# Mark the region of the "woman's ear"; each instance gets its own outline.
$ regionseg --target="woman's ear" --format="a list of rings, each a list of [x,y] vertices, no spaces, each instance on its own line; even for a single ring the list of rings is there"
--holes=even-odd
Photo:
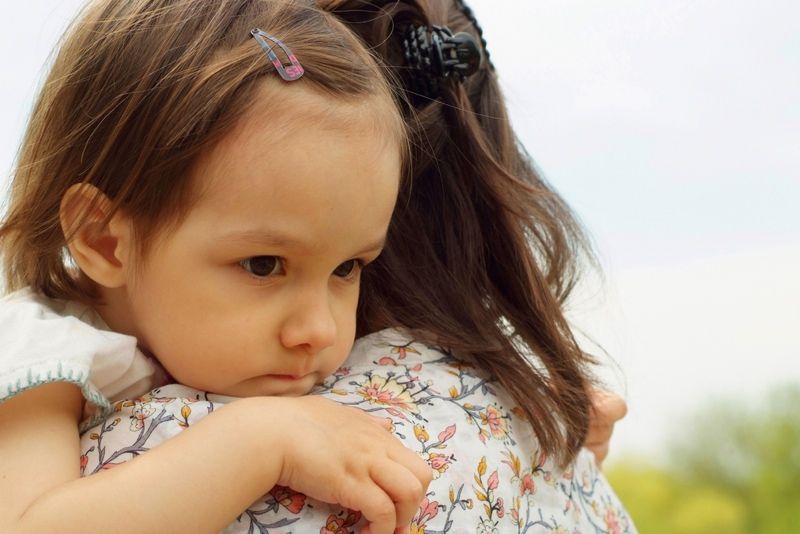
[[[109,218],[112,208],[112,203],[106,195],[90,184],[74,184],[65,193],[60,204],[60,220],[70,254],[83,273],[99,285],[109,288],[117,288],[126,285],[130,268],[132,237],[131,220],[119,209]]]

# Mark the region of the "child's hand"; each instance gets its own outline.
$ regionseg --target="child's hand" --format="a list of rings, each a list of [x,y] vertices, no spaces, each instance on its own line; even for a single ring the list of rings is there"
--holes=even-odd
[[[627,414],[627,405],[624,399],[612,392],[600,389],[592,390],[591,399],[592,403],[590,414],[590,425],[585,445],[595,456],[597,465],[601,468],[603,460],[608,456],[610,440],[613,432],[614,425]]]
[[[285,418],[278,419],[284,424],[283,428],[275,429],[281,436],[283,463],[278,483],[325,502],[338,504],[361,512],[370,524],[365,531],[371,534],[387,534],[407,532],[407,528],[425,494],[432,477],[431,469],[427,463],[406,447],[388,431],[380,419],[371,416],[356,408],[346,407],[317,395],[294,398],[269,399],[285,401]]]

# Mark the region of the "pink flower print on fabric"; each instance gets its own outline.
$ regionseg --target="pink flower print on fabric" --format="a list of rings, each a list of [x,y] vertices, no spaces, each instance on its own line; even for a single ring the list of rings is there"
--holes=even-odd
[[[482,425],[487,426],[493,438],[500,440],[504,440],[508,434],[508,425],[502,413],[496,408],[490,404],[483,413],[480,414]]]
[[[439,503],[436,501],[430,501],[427,496],[426,496],[420,504],[418,512],[412,520],[410,528],[410,534],[424,534],[427,522],[436,517],[439,511]]]
[[[361,517],[361,513],[354,511],[348,511],[346,515],[341,514],[337,515],[331,514],[328,518],[325,525],[320,530],[320,534],[350,534],[350,527],[351,527],[357,524]]]
[[[418,409],[414,400],[410,392],[407,387],[400,383],[394,378],[386,378],[379,375],[372,374],[366,382],[362,383],[356,391],[363,399],[371,404],[381,405],[388,408],[393,408],[410,413],[417,413]]]
[[[405,333],[392,330],[376,333],[357,341],[353,356],[314,392],[392,422],[390,431],[431,466],[434,478],[411,523],[411,533],[459,534],[463,532],[531,533],[538,532],[569,534],[589,532],[600,534],[636,534],[635,527],[594,462],[590,452],[583,450],[565,470],[544,454],[534,437],[530,423],[508,395],[486,375],[441,351],[410,339]],[[82,436],[79,463],[86,477],[143,454],[220,407],[225,400],[175,383],[138,398],[115,403],[115,412],[101,425],[88,429]],[[342,534],[359,531],[365,521],[357,512],[317,501],[285,488],[273,488],[226,528],[223,534],[245,534],[249,532]]]
[[[610,534],[619,534],[621,531],[621,527],[617,511],[609,506],[606,511],[605,518],[606,526]]]

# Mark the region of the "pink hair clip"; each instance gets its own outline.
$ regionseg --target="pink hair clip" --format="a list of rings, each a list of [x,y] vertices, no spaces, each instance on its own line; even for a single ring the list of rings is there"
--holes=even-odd
[[[269,59],[278,72],[282,79],[286,81],[295,81],[304,75],[304,69],[292,52],[285,44],[275,37],[270,35],[260,29],[256,28],[250,31],[252,36],[266,53]],[[280,47],[289,59],[291,65],[284,65],[275,53],[268,42],[268,40]]]

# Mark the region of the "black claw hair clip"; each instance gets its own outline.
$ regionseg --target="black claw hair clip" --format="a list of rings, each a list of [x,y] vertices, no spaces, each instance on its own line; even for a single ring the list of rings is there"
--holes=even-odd
[[[477,71],[480,66],[482,56],[479,46],[474,38],[466,32],[453,33],[449,28],[442,26],[429,27],[410,24],[404,33],[403,42],[405,58],[409,69],[407,77],[408,87],[413,93],[415,99],[434,99],[440,97],[442,82],[446,80],[461,82],[468,76]]]

